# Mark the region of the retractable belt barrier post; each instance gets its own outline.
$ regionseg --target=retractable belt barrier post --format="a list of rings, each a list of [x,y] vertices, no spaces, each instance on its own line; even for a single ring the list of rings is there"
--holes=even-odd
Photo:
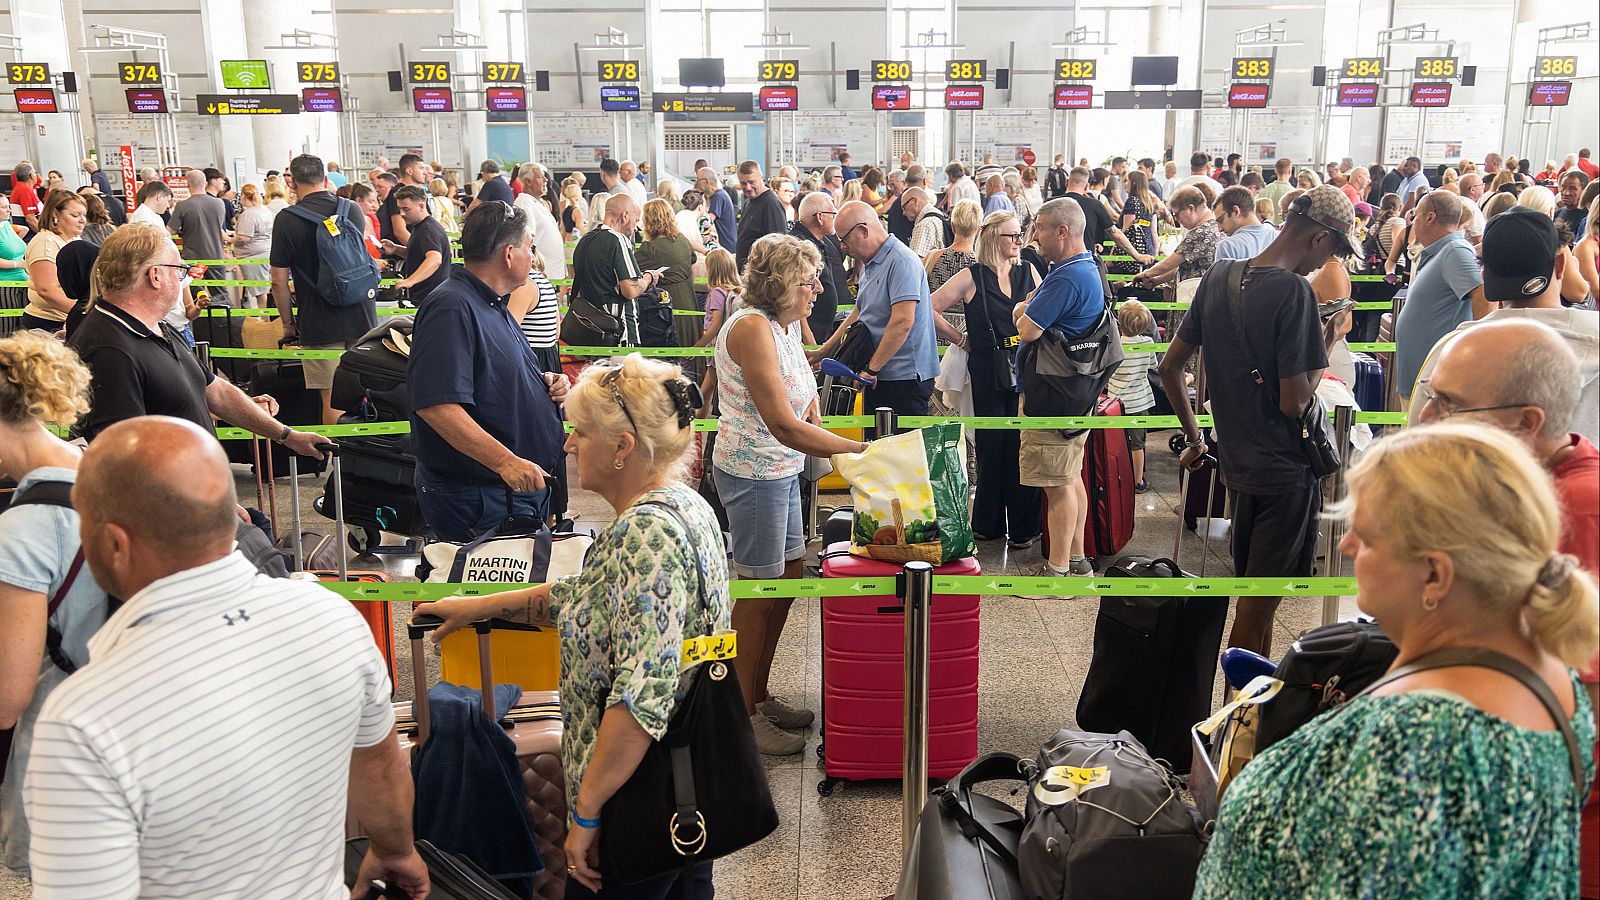
[[[928,715],[930,684],[929,671],[933,566],[925,561],[912,561],[904,565],[902,574],[897,580],[897,593],[902,602],[904,630],[903,655],[904,678],[902,739],[903,743],[902,792],[902,855],[909,853],[927,793],[928,771]]]
[[[1348,405],[1339,405],[1333,412],[1334,441],[1340,452],[1340,465],[1328,479],[1328,494],[1331,501],[1336,502],[1343,498],[1345,490],[1345,474],[1349,465],[1352,450],[1351,433],[1355,418],[1354,408]],[[1344,523],[1338,517],[1329,521],[1328,542],[1325,554],[1327,576],[1336,577],[1342,573],[1342,559],[1338,549],[1343,537]],[[1321,623],[1327,625],[1338,621],[1339,596],[1331,594],[1323,597]]]

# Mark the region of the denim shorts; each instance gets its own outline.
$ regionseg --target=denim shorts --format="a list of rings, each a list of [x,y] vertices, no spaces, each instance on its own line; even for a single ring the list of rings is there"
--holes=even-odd
[[[799,474],[773,480],[753,480],[734,475],[713,466],[716,489],[727,512],[735,571],[743,578],[768,579],[781,576],[786,562],[802,559],[805,554]]]

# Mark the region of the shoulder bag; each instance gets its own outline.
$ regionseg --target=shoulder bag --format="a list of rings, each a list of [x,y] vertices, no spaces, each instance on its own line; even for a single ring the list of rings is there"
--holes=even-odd
[[[1016,349],[1019,342],[1015,335],[1002,340],[995,331],[993,317],[994,307],[990,303],[981,280],[983,265],[974,263],[968,270],[973,281],[975,294],[974,301],[983,305],[983,316],[988,332],[988,343],[991,349],[990,373],[995,391],[1016,393],[1018,387],[1016,364]],[[969,329],[974,317],[968,316]]]
[[[1319,480],[1334,473],[1341,466],[1341,448],[1336,447],[1327,432],[1327,411],[1314,392],[1306,407],[1289,427],[1298,432],[1299,443],[1314,477]],[[1242,287],[1248,268],[1248,262],[1243,260],[1231,260],[1227,262],[1229,269],[1224,273],[1227,304],[1232,325],[1241,338],[1247,358],[1251,365],[1250,375],[1255,384],[1276,394],[1277,386],[1267,384],[1259,366],[1259,357],[1251,345],[1250,334],[1246,328],[1242,299]]]
[[[625,884],[635,884],[679,870],[687,880],[694,866],[731,854],[758,841],[777,829],[778,818],[739,683],[728,653],[696,661],[689,688],[676,710],[663,737],[652,743],[632,775],[602,807],[601,852]],[[664,503],[648,503],[677,520],[688,542],[692,533],[678,509]],[[708,608],[706,575],[696,556],[699,605]]]
[[[569,297],[568,310],[562,318],[559,334],[560,341],[569,346],[596,346],[615,347],[621,344],[624,332],[621,320],[585,298],[574,288]]]

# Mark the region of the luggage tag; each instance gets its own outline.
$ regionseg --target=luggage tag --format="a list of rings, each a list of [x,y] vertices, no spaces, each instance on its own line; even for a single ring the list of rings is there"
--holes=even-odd
[[[736,633],[732,630],[719,630],[713,634],[687,639],[682,642],[682,659],[681,666],[685,668],[706,661],[725,661],[736,657]]]
[[[1033,792],[1035,799],[1048,806],[1058,806],[1078,800],[1081,795],[1093,789],[1107,785],[1110,781],[1109,767],[1089,767],[1055,766],[1045,769],[1034,785]]]
[[[337,221],[337,216],[329,216],[323,220],[323,224],[330,235],[336,237],[341,233]]]

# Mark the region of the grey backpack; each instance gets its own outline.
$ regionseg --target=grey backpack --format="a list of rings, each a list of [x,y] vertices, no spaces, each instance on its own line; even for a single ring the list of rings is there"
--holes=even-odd
[[[1041,749],[1026,808],[1026,823],[1018,849],[1019,874],[1026,896],[1050,900],[1093,897],[1098,900],[1190,898],[1208,834],[1198,813],[1179,793],[1180,782],[1126,730],[1113,735],[1064,729]]]

